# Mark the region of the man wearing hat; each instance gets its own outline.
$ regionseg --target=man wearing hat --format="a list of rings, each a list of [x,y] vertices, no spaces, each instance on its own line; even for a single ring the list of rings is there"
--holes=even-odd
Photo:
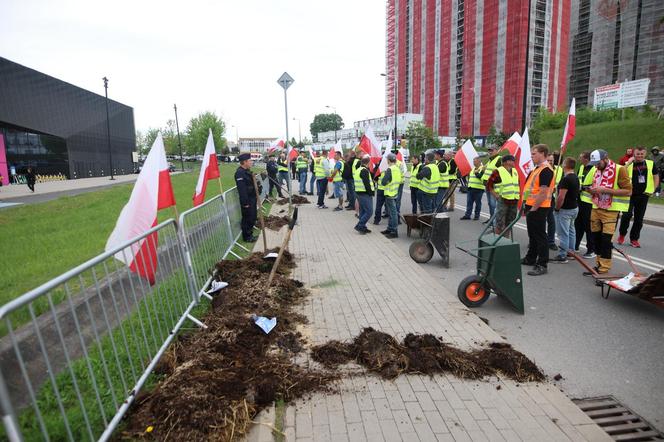
[[[498,167],[500,167],[500,158],[498,155],[498,151],[496,147],[492,145],[488,145],[487,149],[489,157],[488,161],[486,165],[484,173],[482,177],[482,180],[486,186],[486,184],[489,178]],[[497,203],[495,196],[489,191],[486,192],[487,197],[487,201],[489,206],[490,217],[494,215]]]
[[[253,174],[250,170],[253,164],[250,153],[244,153],[238,156],[240,164],[235,174],[235,180],[240,201],[242,217],[241,222],[242,236],[244,241],[250,242],[254,242],[258,239],[253,234],[253,228],[256,222],[257,216],[257,205],[256,190],[254,186],[254,181]]]
[[[497,202],[496,215],[494,221],[495,234],[500,234],[505,230],[508,224],[516,218],[518,209],[519,193],[520,193],[518,172],[514,166],[515,162],[515,157],[511,155],[504,155],[501,160],[502,165],[494,170],[488,180],[486,185],[487,191],[492,193]],[[504,236],[511,239],[511,230],[504,234]]]
[[[627,212],[629,208],[629,202],[632,191],[632,184],[626,168],[617,164],[608,157],[608,153],[604,150],[599,149],[591,152],[589,165],[596,167],[591,186],[587,190],[591,195],[593,207],[591,214],[591,230],[596,248],[597,258],[596,272],[602,274],[610,272],[612,263],[612,239],[621,212]],[[584,275],[591,275],[591,272],[584,272]]]
[[[444,199],[449,187],[448,163],[444,159],[445,153],[445,149],[439,149],[434,152],[436,162],[438,166],[439,174],[439,180],[438,189],[435,200],[433,210],[445,211],[445,208],[440,207],[442,202]]]
[[[391,153],[387,155],[388,168],[385,171],[380,183],[384,188],[385,203],[389,218],[388,227],[385,231],[381,232],[383,234],[388,238],[398,238],[398,215],[396,205],[396,200],[398,193],[398,188],[402,181],[402,173],[400,168],[396,163],[397,159],[395,154]]]
[[[428,214],[429,213],[433,213],[435,200],[438,190],[438,184],[440,179],[439,172],[435,159],[435,155],[432,151],[425,154],[425,165],[418,170],[416,177],[419,183],[420,205],[420,213]]]
[[[318,209],[326,209],[327,207],[324,203],[324,198],[327,191],[328,183],[328,178],[330,175],[330,171],[329,162],[327,158],[327,150],[323,149],[320,156],[317,156],[314,160],[314,174],[316,178],[318,196],[317,205]]]

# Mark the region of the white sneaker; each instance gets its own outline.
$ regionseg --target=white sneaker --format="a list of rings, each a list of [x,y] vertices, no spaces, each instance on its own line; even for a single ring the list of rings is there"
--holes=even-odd
[[[584,259],[591,259],[596,257],[597,256],[596,253],[592,252],[587,252],[589,253],[585,253],[583,256]]]

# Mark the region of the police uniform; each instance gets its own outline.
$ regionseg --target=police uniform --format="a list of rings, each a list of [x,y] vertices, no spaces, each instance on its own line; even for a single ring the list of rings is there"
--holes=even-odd
[[[235,180],[240,201],[242,217],[241,222],[242,236],[244,241],[254,242],[257,238],[253,234],[253,228],[256,222],[257,216],[257,201],[253,178],[253,174],[250,170],[239,167],[235,173]],[[250,154],[243,154],[238,157],[241,162],[250,159]]]

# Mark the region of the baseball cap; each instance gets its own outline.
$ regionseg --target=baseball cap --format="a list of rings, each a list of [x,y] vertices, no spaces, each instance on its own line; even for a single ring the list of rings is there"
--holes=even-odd
[[[251,156],[249,153],[243,153],[238,156],[238,159],[240,162],[248,160],[252,157]]]
[[[513,155],[507,154],[509,155],[504,155],[502,158],[502,162],[511,161],[516,161],[515,157]]]
[[[599,149],[597,149],[592,151],[590,155],[590,159],[588,164],[592,166],[596,165],[600,160],[604,160],[608,159],[608,154],[605,150]]]
[[[443,149],[439,149],[435,151],[434,152],[434,153],[442,156],[443,154],[444,156],[445,150]]]

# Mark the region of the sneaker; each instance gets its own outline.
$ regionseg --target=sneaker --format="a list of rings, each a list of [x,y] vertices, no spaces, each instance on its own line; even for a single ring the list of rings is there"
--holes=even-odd
[[[548,273],[547,267],[542,266],[540,265],[536,265],[533,269],[533,270],[528,271],[527,274],[531,276],[538,276],[543,275]]]
[[[474,217],[473,220],[479,220],[480,219],[479,216],[478,217]]]
[[[364,233],[371,233],[372,231],[366,228],[362,230]]]
[[[392,232],[388,229],[385,230],[380,232],[382,233],[380,234],[386,235]]]
[[[398,238],[398,234],[393,232],[391,232],[384,236],[389,239],[393,239]]]
[[[459,219],[461,220],[468,220],[472,219],[468,216],[464,216]]]
[[[556,256],[556,257],[550,260],[550,262],[561,264],[567,263],[569,262],[566,256]]]
[[[533,266],[536,264],[534,261],[529,261],[524,257],[521,261],[521,263],[522,265]]]
[[[584,260],[585,259],[589,259],[596,258],[596,256],[597,256],[595,252],[588,252],[583,255]]]
[[[352,211],[356,210],[355,209],[354,207],[346,207],[345,210]]]
[[[559,247],[555,244],[550,244],[549,247],[550,250],[554,251],[558,251],[559,249]]]
[[[317,207],[320,209],[327,209],[328,207],[324,205],[322,205]]]
[[[619,235],[618,240],[617,238],[617,243],[620,245],[624,244],[625,240],[625,236],[623,235]]]
[[[632,247],[637,248],[641,248],[640,244],[638,240],[631,240],[630,243]]]
[[[369,233],[365,230],[359,229],[355,229],[362,235],[366,235],[364,234]]]
[[[341,207],[336,207],[332,210],[335,211],[343,211],[343,208]]]

